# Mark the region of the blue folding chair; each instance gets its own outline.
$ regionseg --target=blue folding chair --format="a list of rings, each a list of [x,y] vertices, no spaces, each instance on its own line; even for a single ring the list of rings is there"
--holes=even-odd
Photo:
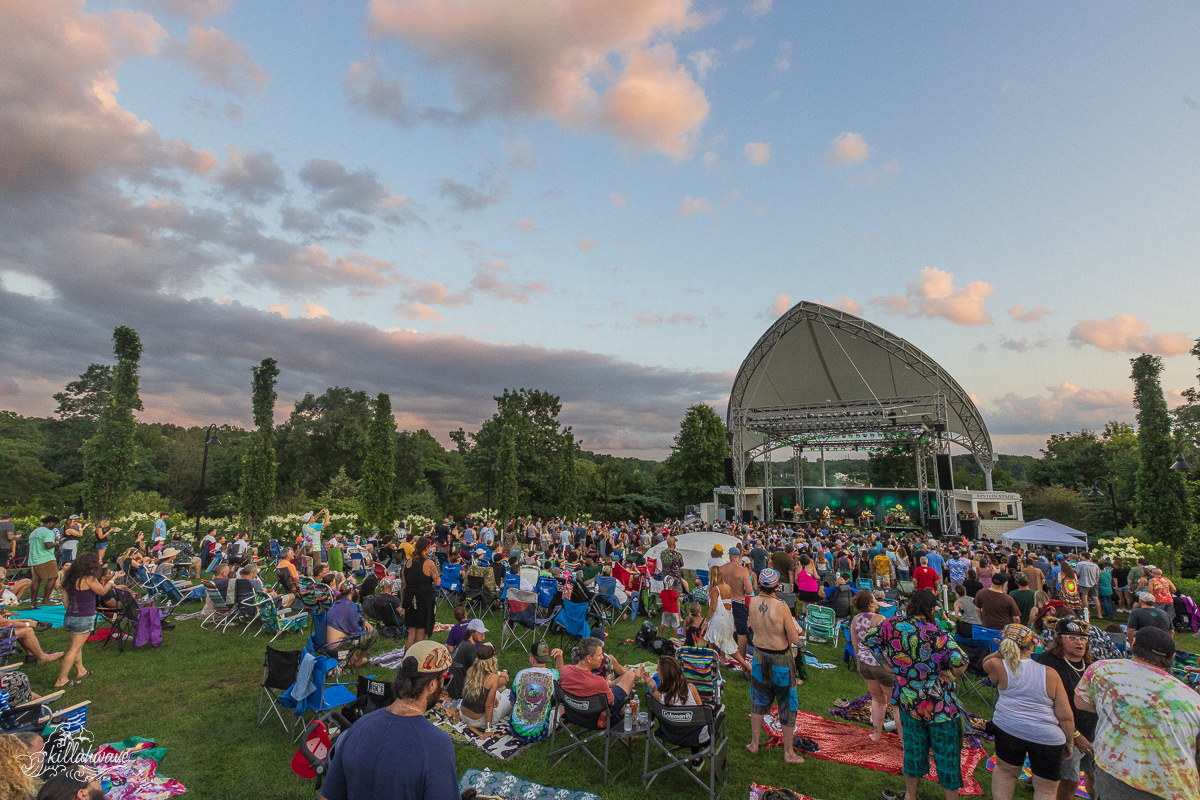
[[[324,655],[315,654],[307,645],[304,652],[314,658],[310,683],[300,691],[308,690],[302,699],[296,699],[294,692],[295,684],[286,691],[280,699],[280,704],[289,709],[298,717],[298,727],[297,740],[311,721],[318,720],[325,722],[333,718],[336,709],[351,703],[356,699],[356,695],[347,685],[335,683],[327,683],[327,673],[337,667],[337,660]],[[311,719],[305,720],[310,713]]]
[[[562,633],[560,644],[564,642],[567,634],[580,638],[589,636],[591,632],[591,626],[587,619],[588,603],[574,603],[564,599],[563,604],[554,618],[553,624],[559,626]]]
[[[281,557],[281,548],[278,541],[273,539],[268,542],[270,556],[277,565]]]
[[[871,578],[859,578],[856,587],[858,591],[873,591],[875,587]]]
[[[595,578],[595,592],[590,603],[591,609],[602,624],[606,627],[615,623],[626,612],[626,607],[620,600],[616,593],[617,581],[615,577],[600,575]]]
[[[536,617],[537,597],[534,592],[522,591],[518,587],[512,588],[503,604],[505,615],[501,630],[501,650],[506,650],[513,642],[530,647],[536,635]]]
[[[441,584],[438,588],[436,605],[440,606],[443,602],[453,607],[459,603],[462,590],[462,565],[443,564],[441,571]]]
[[[697,579],[702,586],[708,587],[709,583],[709,570],[696,570]]]
[[[366,576],[365,559],[362,553],[356,552],[350,554],[351,573],[357,577],[362,578]]]
[[[504,577],[504,581],[501,596],[501,600],[502,602],[507,599],[507,594],[509,589],[520,589],[520,576],[513,574],[506,574]]]

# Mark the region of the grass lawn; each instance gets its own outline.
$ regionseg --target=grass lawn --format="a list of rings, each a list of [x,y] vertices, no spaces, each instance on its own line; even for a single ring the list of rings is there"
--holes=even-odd
[[[92,700],[88,727],[99,743],[143,735],[169,748],[160,772],[185,783],[188,797],[259,800],[314,798],[313,783],[293,775],[288,765],[296,748],[276,720],[260,726],[255,722],[266,637],[201,631],[198,621],[183,621],[165,635],[161,649],[128,647],[123,654],[95,643],[84,647],[85,666],[96,673],[81,685],[69,688],[62,704]],[[784,766],[781,749],[764,749],[754,757],[743,748],[749,740],[749,689],[735,673],[727,673],[725,697],[729,723],[729,777],[723,797],[745,799],[750,782],[790,788],[822,800],[875,800],[885,788],[902,791],[903,777],[813,758],[799,766]],[[643,743],[635,746],[636,766],[623,774],[615,785],[601,786],[599,771],[578,752],[554,768],[546,763],[547,742],[539,743],[508,762],[502,762],[469,745],[456,745],[458,773],[473,768],[507,771],[546,785],[593,791],[606,798],[644,798],[639,776]],[[800,708],[825,716],[836,698],[852,699],[866,692],[861,679],[841,666],[840,649],[816,644],[811,649],[824,662],[839,664],[837,670],[809,670],[809,679],[800,690]],[[633,636],[640,622],[621,622],[611,630],[608,649],[624,664],[652,660],[649,652],[618,643]],[[654,783],[653,796],[665,798],[696,798],[698,787],[683,774],[666,773]],[[35,692],[48,693],[57,676],[57,664],[27,667]],[[513,674],[527,665],[527,657],[513,648],[500,654],[501,667]],[[39,636],[47,651],[66,649],[67,633],[56,628]],[[919,798],[943,798],[941,788],[923,780]],[[990,797],[990,775],[981,762],[976,774],[986,797]],[[302,647],[302,635],[294,634],[275,643],[283,649]],[[1197,650],[1197,643],[1189,636],[1180,638],[1181,649]],[[373,650],[381,653],[396,646],[384,639]],[[988,710],[968,701],[969,709],[988,717]],[[402,755],[404,742],[382,743]],[[390,679],[392,672],[376,668],[374,673]],[[442,610],[438,621],[451,622],[448,611]],[[614,756],[617,769],[625,763],[623,754]]]

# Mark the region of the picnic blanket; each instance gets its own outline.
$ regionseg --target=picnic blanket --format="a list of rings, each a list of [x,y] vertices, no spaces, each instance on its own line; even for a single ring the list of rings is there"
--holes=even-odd
[[[1085,800],[1090,800],[1090,795],[1087,793],[1082,772],[1081,771],[1079,783],[1076,792],[1075,797],[1082,798]],[[1028,757],[1026,757],[1021,774],[1020,779],[1028,783],[1032,780],[1032,771]],[[986,760],[986,767],[988,771],[994,771],[996,764],[996,758],[993,756]]]
[[[835,707],[828,710],[828,714],[853,722],[859,722],[870,726],[871,722],[870,716],[871,712],[870,706],[871,698],[869,693],[851,701],[835,700]],[[964,738],[964,746],[976,749],[982,748],[984,739],[990,740],[995,738],[984,730],[988,720],[960,708],[967,717],[972,729]],[[886,711],[886,720],[894,720],[895,707],[889,704]]]
[[[878,743],[871,742],[866,731],[862,727],[829,719],[804,711],[798,711],[793,735],[813,739],[820,747],[819,752],[805,755],[899,775],[903,771],[903,749],[900,737],[896,734],[885,732]],[[964,795],[981,795],[983,790],[973,774],[980,761],[986,756],[986,750],[964,747],[961,756],[964,786],[959,792]],[[781,746],[783,742],[782,728],[776,716],[770,713],[763,720],[770,738],[765,746]],[[931,768],[927,778],[936,782],[936,772],[931,759]]]
[[[600,800],[599,796],[590,792],[544,786],[506,772],[495,772],[488,770],[468,769],[459,782],[460,793],[473,787],[480,796],[504,798],[502,800]]]
[[[102,782],[107,800],[163,800],[185,793],[186,789],[181,782],[157,773],[159,763],[166,753],[166,748],[157,747],[155,741],[134,736],[121,742],[104,744],[94,752],[99,760]]]
[[[772,791],[779,791],[778,787],[773,787],[761,785],[751,782],[750,785],[749,800],[762,800],[763,795],[767,792]],[[799,793],[792,790],[785,790],[792,792],[800,800],[813,800],[813,798]]]
[[[513,736],[510,721],[506,719],[494,727],[492,735],[477,735],[464,723],[459,719],[457,710],[445,708],[441,705],[436,705],[427,716],[430,721],[447,732],[454,741],[473,745],[489,755],[500,760],[509,760],[533,744],[518,739]]]
[[[398,669],[403,660],[406,647],[400,647],[368,659],[369,663],[389,669],[395,670]]]
[[[63,628],[65,609],[64,605],[42,606],[37,608],[9,609],[15,618],[46,622],[50,623],[53,628]]]

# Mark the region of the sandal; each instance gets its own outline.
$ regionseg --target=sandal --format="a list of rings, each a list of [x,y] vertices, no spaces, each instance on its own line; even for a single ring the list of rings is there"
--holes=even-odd
[[[93,676],[95,672],[90,670],[78,675],[77,676],[77,681],[81,681],[85,678]]]
[[[40,633],[49,630],[53,627],[51,623],[46,621],[37,621],[33,627],[34,633]]]
[[[64,689],[68,687],[79,685],[80,681],[76,679],[72,679],[61,685],[54,685],[54,689]]]

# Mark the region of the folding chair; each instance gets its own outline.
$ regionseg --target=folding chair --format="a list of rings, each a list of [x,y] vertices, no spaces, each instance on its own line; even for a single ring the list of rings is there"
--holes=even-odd
[[[232,617],[234,610],[234,606],[228,602],[215,583],[205,579],[202,583],[208,600],[213,604],[213,611],[201,620],[201,629],[205,628],[206,624],[212,622],[214,629],[221,629]]]
[[[294,714],[290,724],[284,716],[280,703],[283,693],[291,688],[295,683],[304,650],[284,651],[275,649],[267,645],[264,658],[264,668],[258,712],[258,722],[261,726],[273,710],[286,731],[290,733],[296,721]],[[263,713],[263,703],[264,697],[268,703],[268,710]]]
[[[595,580],[595,594],[589,602],[589,608],[595,615],[602,625],[606,627],[616,623],[627,611],[627,606],[621,602],[616,592],[617,580],[614,576],[598,575]]]
[[[607,726],[601,727],[599,721],[601,716],[610,710],[606,695],[600,694],[584,698],[569,694],[555,683],[555,704],[563,709],[563,714],[550,722],[550,743],[547,756],[552,765],[557,765],[573,752],[581,750],[602,769],[603,782],[607,785],[609,773],[609,756],[612,737]],[[603,761],[589,748],[590,744],[602,740],[604,745]],[[561,731],[570,741],[561,746],[556,746],[556,738]],[[578,735],[573,728],[579,728]],[[606,720],[611,725],[613,720]]]
[[[248,586],[249,580],[238,578],[233,581],[235,598],[239,598],[235,604],[232,614],[227,623],[227,627],[235,622],[240,624],[243,619],[247,621],[245,626],[239,635],[244,635],[252,624],[261,619],[261,608],[258,601],[258,594],[252,587]],[[239,592],[238,589],[249,588],[248,593]]]
[[[974,695],[981,701],[990,706],[994,706],[998,698],[998,687],[990,680],[982,665],[983,660],[990,654],[998,650],[998,644],[995,640],[1000,638],[1000,632],[982,626],[972,625],[972,638],[968,639],[955,634],[955,639],[968,658],[968,668],[956,683],[969,693]]]
[[[647,735],[642,787],[646,790],[661,773],[679,769],[707,792],[710,800],[717,798],[727,778],[727,742],[725,712],[723,707],[716,708],[706,705],[665,707],[651,696],[647,696],[647,706],[654,723]],[[691,762],[697,758],[708,759],[706,780],[692,770]],[[651,751],[655,748],[665,761],[665,765],[650,769]],[[691,752],[696,747],[701,749],[697,752]],[[707,731],[707,738],[702,741]]]
[[[122,653],[126,642],[134,639],[140,613],[140,607],[133,595],[123,589],[116,591],[118,606],[114,609],[97,604],[97,613],[103,617],[109,624],[108,632],[102,643],[102,647],[106,647],[111,640],[116,640],[118,653]]]
[[[554,599],[558,593],[559,589],[557,580],[551,577],[543,577],[538,580],[535,585],[538,606],[535,610],[535,623],[536,627],[548,626],[553,622],[556,612],[553,606]]]
[[[269,552],[272,562],[272,566],[277,565],[281,558],[281,548],[279,542],[273,539],[268,541]]]
[[[502,585],[500,600],[502,602],[507,599],[507,594],[510,589],[520,589],[520,576],[515,574],[504,574],[502,577],[502,582],[498,585]]]
[[[591,627],[587,619],[587,614],[589,607],[587,603],[575,603],[564,599],[563,604],[554,618],[553,624],[559,627],[561,631],[560,644],[564,642],[567,634],[580,638],[590,636]]]
[[[873,580],[870,578],[858,578],[855,590],[860,591],[864,590],[869,591],[873,591],[875,587]]]
[[[462,588],[461,575],[462,565],[443,564],[441,570],[441,584],[437,589],[437,595],[435,606],[440,606],[445,602],[452,607],[459,604]]]
[[[10,659],[16,655],[19,643],[16,636],[16,629],[14,625],[0,630],[0,666],[7,665]]]
[[[709,584],[709,570],[696,570],[696,574],[697,580],[703,587],[707,588]]]
[[[718,657],[715,651],[705,647],[683,647],[678,649],[675,655],[680,664],[687,682],[695,685],[702,702],[707,705],[718,706],[722,705],[721,696],[724,679],[720,673]]]
[[[536,637],[536,619],[537,595],[533,592],[521,591],[518,587],[508,590],[507,598],[504,602],[505,616],[501,629],[501,650],[505,650],[515,642],[530,648]]]
[[[350,565],[352,574],[358,577],[365,577],[366,573],[365,560],[365,556],[360,552],[352,552],[350,555]]]
[[[469,616],[480,617],[491,615],[493,608],[491,599],[484,587],[485,581],[484,576],[476,575],[466,577],[466,585],[462,593],[462,604],[468,612]]]
[[[537,586],[540,578],[540,570],[535,566],[522,566],[519,571],[520,577],[523,581],[527,581],[531,585]]]
[[[255,603],[257,607],[261,626],[255,635],[256,637],[265,630],[276,632],[270,641],[273,642],[285,633],[305,630],[308,618],[306,613],[302,612],[290,616],[286,615],[280,615],[274,604],[273,599],[261,592],[255,592]]]
[[[782,592],[776,591],[775,597],[786,605],[790,609],[794,612],[797,601],[796,593],[792,592]]]
[[[298,726],[301,734],[307,725],[314,721],[327,722],[336,714],[335,710],[355,700],[355,694],[344,684],[326,682],[327,672],[335,668],[337,664],[336,660],[324,655],[315,655],[311,675],[310,692],[301,700],[296,700],[291,692],[291,687],[284,693],[280,702],[285,708],[289,708],[299,717]],[[306,646],[305,654],[314,655]],[[313,714],[311,719],[304,719],[309,713]],[[301,667],[305,657],[301,657]]]
[[[804,627],[808,633],[809,641],[826,642],[832,637],[832,644],[836,647],[838,636],[838,628],[833,609],[828,606],[822,606],[815,604],[808,604]]]
[[[25,732],[35,732],[40,734],[44,730],[46,721],[52,713],[49,704],[59,699],[64,695],[64,691],[60,690],[25,704],[10,706],[0,712],[0,733],[13,734]]]

